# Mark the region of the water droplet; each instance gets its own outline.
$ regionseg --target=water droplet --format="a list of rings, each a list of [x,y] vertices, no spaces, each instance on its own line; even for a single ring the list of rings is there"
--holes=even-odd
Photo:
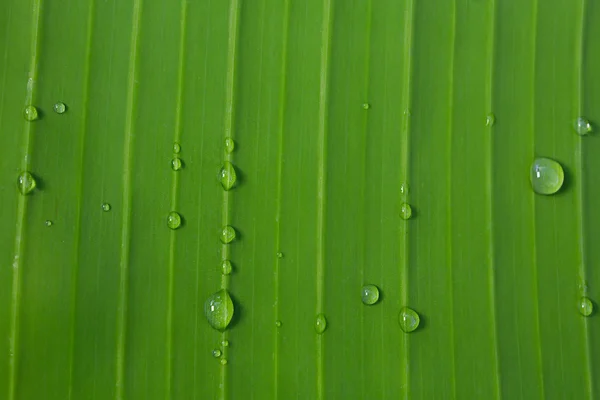
[[[168,214],[167,219],[167,225],[169,228],[174,230],[179,228],[181,225],[182,219],[180,214],[174,211],[173,211]]]
[[[400,310],[399,317],[399,323],[402,330],[407,333],[414,331],[419,326],[420,320],[418,313],[407,307],[405,307]]]
[[[412,215],[412,209],[410,205],[406,203],[402,203],[400,209],[400,217],[405,220],[410,219]]]
[[[494,114],[493,113],[489,113],[486,117],[486,126],[488,127],[492,127],[495,123],[496,119]]]
[[[228,363],[227,359],[221,359],[220,363],[223,365],[226,365]]]
[[[231,274],[233,267],[232,268],[232,263],[228,260],[224,260],[222,264],[222,273],[223,275],[227,275]]]
[[[362,107],[365,111],[366,110],[370,109],[370,104],[368,103],[363,103]]]
[[[228,191],[232,189],[236,182],[237,178],[236,170],[233,165],[229,161],[225,161],[219,173],[220,181],[224,189]]]
[[[37,184],[34,178],[31,173],[25,171],[19,174],[17,181],[18,190],[19,190],[21,194],[26,195],[32,192],[36,188]]]
[[[222,340],[222,344],[224,347],[228,347],[229,346],[229,342],[228,340],[224,340],[223,342]]]
[[[39,117],[38,111],[36,107],[31,105],[25,107],[24,112],[24,118],[28,121],[34,121],[38,119]]]
[[[58,102],[54,104],[53,109],[57,114],[62,114],[66,112],[66,107],[65,103],[61,102]]]
[[[276,328],[277,327],[281,327],[282,326],[282,322],[279,320],[278,319],[275,323]]]
[[[103,211],[107,212],[111,210],[111,205],[108,203],[103,203],[101,207]]]
[[[284,254],[281,252],[277,252],[276,254],[277,258],[281,258],[280,259],[284,257]]]
[[[583,297],[579,300],[579,304],[578,306],[580,314],[587,317],[591,315],[593,311],[593,304],[591,300],[587,297]]]
[[[533,190],[537,193],[540,194],[548,195],[556,193],[561,187],[563,183],[564,177],[563,169],[559,163],[553,160],[546,158],[536,158],[531,166],[530,177]]]
[[[575,130],[578,135],[583,136],[588,134],[592,132],[592,126],[591,124],[586,118],[582,117],[578,117],[575,122],[574,125]]]
[[[173,145],[173,152],[176,154],[180,153],[181,149],[181,147],[179,143],[175,142]]]
[[[50,227],[54,224],[53,223],[51,220],[46,220],[45,222],[45,226]]]
[[[234,151],[235,147],[235,143],[233,139],[229,137],[227,137],[224,142],[225,146],[225,149],[227,153],[231,153]]]
[[[228,225],[222,228],[220,240],[221,239],[222,244],[228,244],[232,242],[235,238],[236,236],[236,232],[234,228]]]
[[[315,323],[315,331],[319,334],[321,334],[326,330],[327,326],[327,321],[325,315],[321,313],[317,315]]]
[[[234,307],[230,295],[225,289],[222,289],[208,297],[204,305],[204,311],[208,322],[214,329],[221,330],[225,330],[229,324],[234,313]]]
[[[178,171],[182,169],[183,165],[182,160],[178,157],[174,157],[171,162],[171,166],[174,171]]]
[[[366,305],[372,305],[376,303],[378,301],[379,297],[379,290],[377,286],[373,285],[366,285],[362,287],[361,294],[362,302]]]
[[[404,195],[408,194],[409,190],[409,185],[406,183],[402,183],[400,187],[400,192],[403,196]]]
[[[220,350],[218,349],[214,349],[212,352],[213,357],[217,358],[221,357],[221,353],[222,354]]]

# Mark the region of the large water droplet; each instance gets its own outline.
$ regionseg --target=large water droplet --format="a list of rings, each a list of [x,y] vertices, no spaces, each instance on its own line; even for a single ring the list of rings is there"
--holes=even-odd
[[[399,323],[402,330],[407,333],[414,331],[418,326],[420,322],[420,318],[417,312],[407,307],[405,307],[400,310],[399,317]]]
[[[556,161],[546,158],[536,158],[531,166],[530,177],[533,190],[537,193],[540,194],[548,195],[556,193],[562,186],[564,179],[564,174],[562,166]]]
[[[180,153],[181,149],[181,147],[179,143],[175,142],[173,145],[173,152],[176,154]]]
[[[361,294],[362,302],[366,305],[372,305],[376,303],[378,301],[379,297],[379,290],[377,286],[373,285],[366,285],[362,287]]]
[[[495,123],[496,119],[494,114],[493,113],[489,113],[486,117],[486,126],[488,127],[492,127]]]
[[[234,314],[234,308],[233,303],[229,294],[225,289],[221,289],[221,290],[211,295],[206,301],[204,305],[204,311],[208,322],[214,329],[221,330],[225,330],[229,324]]]
[[[30,105],[25,107],[24,112],[24,118],[28,121],[34,121],[38,119],[39,118],[39,114],[37,109],[34,105]]]
[[[232,153],[234,151],[235,147],[235,143],[233,139],[229,137],[226,137],[224,143],[226,152],[228,153]]]
[[[66,107],[65,103],[61,102],[58,102],[54,104],[53,109],[57,114],[62,114],[66,112]]]
[[[579,304],[578,306],[580,314],[587,317],[591,315],[593,311],[593,304],[591,300],[587,297],[583,297],[579,300]]]
[[[218,349],[214,349],[212,352],[213,357],[217,358],[221,357],[221,353],[222,354],[220,350]]]
[[[315,331],[319,334],[321,334],[326,330],[327,326],[327,321],[325,315],[321,313],[317,315],[315,323]]]
[[[21,173],[18,177],[17,182],[18,189],[21,194],[26,195],[32,192],[36,188],[37,184],[34,178],[31,173],[26,171]]]
[[[179,157],[175,157],[171,162],[171,166],[174,171],[178,171],[182,169],[183,165],[182,161]]]
[[[575,130],[578,135],[583,136],[588,134],[592,132],[593,129],[591,124],[586,118],[582,117],[578,117],[575,122],[574,125]]]
[[[227,260],[224,260],[222,263],[222,273],[223,275],[227,275],[231,274],[233,269],[231,261]]]
[[[101,207],[104,212],[107,212],[111,210],[111,205],[108,203],[103,203]]]
[[[169,228],[174,230],[179,228],[181,225],[182,219],[180,214],[174,211],[173,211],[168,214],[167,219],[167,225]]]
[[[227,244],[231,243],[235,238],[236,236],[236,232],[234,228],[228,225],[224,227],[223,227],[220,238],[222,243]]]
[[[229,161],[225,161],[220,171],[219,176],[222,187],[227,191],[232,189],[236,183],[237,177],[236,171],[233,165]]]
[[[412,215],[412,209],[410,205],[406,203],[402,203],[400,209],[400,217],[405,220],[410,219]]]

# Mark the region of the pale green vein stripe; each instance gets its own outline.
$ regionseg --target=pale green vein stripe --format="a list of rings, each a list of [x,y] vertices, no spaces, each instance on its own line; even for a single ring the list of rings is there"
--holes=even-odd
[[[575,154],[576,166],[579,178],[578,187],[576,194],[578,198],[578,206],[577,219],[579,235],[579,248],[581,260],[578,273],[580,279],[586,280],[587,276],[587,261],[585,245],[585,226],[586,220],[583,216],[585,212],[585,179],[584,181],[585,172],[583,165],[584,150],[582,145],[583,137],[576,137],[577,142],[577,146]],[[587,0],[582,0],[581,5],[580,30],[578,38],[579,43],[576,47],[576,60],[575,65],[578,78],[577,85],[577,109],[578,117],[583,115],[584,81],[584,65],[586,18]],[[582,322],[584,326],[584,343],[586,363],[586,378],[590,400],[594,398],[592,379],[593,375],[593,371],[588,318],[582,318]]]
[[[80,244],[82,232],[81,223],[81,217],[83,193],[85,144],[87,133],[87,124],[89,112],[88,107],[90,81],[92,39],[94,23],[94,18],[95,0],[90,0],[87,19],[86,51],[84,71],[84,81],[82,97],[82,115],[80,140],[79,149],[80,157],[78,165],[79,175],[77,184],[78,190],[78,197],[76,224],[76,233],[73,260],[74,267],[72,279],[71,308],[70,344],[69,365],[69,387],[68,398],[72,399],[73,385],[75,339],[76,312],[77,298],[77,281],[79,269]]]
[[[172,230],[170,233],[169,250],[168,279],[168,300],[167,323],[167,338],[166,361],[166,379],[165,392],[166,398],[172,397],[172,384],[173,374],[172,370],[173,356],[173,309],[174,277],[175,259],[176,231]],[[181,0],[179,55],[178,60],[178,74],[176,111],[174,137],[174,143],[179,143],[181,136],[181,126],[184,90],[186,31],[187,33],[187,20],[188,0]],[[178,204],[179,171],[173,171],[173,177],[171,189],[171,210],[176,211]]]
[[[17,205],[16,232],[15,232],[14,255],[12,265],[13,272],[11,302],[11,314],[9,340],[9,387],[8,400],[14,400],[17,388],[17,375],[19,350],[18,346],[19,338],[20,301],[21,297],[21,271],[22,265],[21,260],[23,256],[25,239],[24,235],[28,202],[28,197],[19,195]],[[42,27],[42,0],[33,0],[31,42],[31,56],[27,86],[25,105],[33,104],[35,87],[38,74],[38,58],[40,47],[40,34]],[[33,123],[25,121],[23,149],[25,153],[21,162],[21,170],[26,171],[30,168]]]
[[[405,184],[409,175],[408,170],[410,163],[410,139],[412,95],[413,59],[412,55],[414,42],[414,29],[415,9],[414,0],[408,0],[406,4],[404,25],[403,64],[403,90],[402,97],[404,105],[403,115],[404,119],[401,134],[401,184]],[[408,288],[409,284],[408,271],[408,259],[409,255],[408,236],[408,220],[402,220],[401,246],[402,250],[402,257],[400,266],[401,280],[401,294],[402,302],[406,307],[409,301],[408,296]],[[402,357],[404,363],[403,368],[404,377],[403,394],[404,398],[408,398],[410,391],[409,339],[409,335],[403,335],[404,349]],[[407,192],[406,197],[407,204],[409,201],[409,197]],[[403,197],[402,192],[399,197]]]
[[[538,288],[538,265],[537,256],[536,223],[536,204],[535,193],[532,192],[532,229],[533,239],[532,243],[533,271],[533,288],[534,298],[537,299],[535,303],[535,328],[538,360],[540,379],[540,398],[545,398],[544,393],[545,391],[543,373],[543,363],[541,343]],[[532,71],[531,75],[532,89],[532,117],[531,121],[532,147],[532,156],[535,156],[535,119],[536,111],[535,107],[536,89],[536,55],[537,31],[538,9],[538,0],[533,0],[532,43]]]
[[[236,59],[238,48],[238,42],[240,19],[240,0],[231,0],[229,11],[228,41],[227,52],[226,90],[224,126],[224,138],[228,138],[234,139],[234,129],[235,115],[234,110],[236,79]],[[223,190],[222,227],[230,224],[231,195],[229,191]],[[220,369],[221,372],[220,377],[219,394],[221,400],[227,398],[227,365],[222,365]],[[221,249],[222,261],[229,259],[229,245],[223,244]],[[229,285],[229,277],[224,275],[222,278],[222,289],[228,289]],[[232,163],[232,155],[225,151],[225,160]],[[227,340],[228,336],[228,331],[222,332],[222,341]],[[223,352],[224,360],[228,355],[228,347],[224,347]]]
[[[328,112],[327,108],[329,93],[329,63],[331,48],[332,5],[333,0],[324,0],[322,29],[319,95],[318,140],[318,147],[317,206],[316,259],[316,306],[317,314],[324,312],[323,307],[324,287],[325,239],[326,188],[327,139],[328,129]],[[324,396],[324,370],[323,350],[324,345],[322,335],[317,335],[317,399],[322,400]]]
[[[488,280],[490,311],[491,331],[493,347],[494,371],[494,380],[496,391],[496,399],[502,398],[500,379],[499,356],[498,341],[497,337],[498,333],[496,311],[495,256],[494,233],[494,219],[493,215],[494,205],[493,180],[494,155],[493,150],[494,141],[492,136],[493,132],[493,123],[488,123],[488,145],[486,149],[486,156],[488,160],[486,175],[487,217],[488,221],[489,239],[488,259],[489,265]],[[488,52],[488,64],[486,80],[486,110],[488,115],[492,115],[494,103],[493,101],[494,81],[496,10],[496,0],[490,0],[488,12],[488,40],[487,44]]]
[[[134,0],[132,16],[132,23],[127,93],[126,117],[124,134],[123,189],[122,230],[120,256],[120,271],[118,297],[117,322],[116,377],[116,400],[124,399],[125,350],[128,298],[128,288],[130,253],[131,215],[132,194],[131,189],[131,173],[133,165],[133,156],[132,151],[134,136],[134,113],[136,109],[137,98],[136,81],[138,66],[138,60],[140,25],[142,10],[142,0]]]
[[[284,11],[282,33],[282,47],[280,81],[279,106],[278,152],[277,173],[277,192],[275,230],[276,232],[276,248],[279,253],[281,250],[281,209],[282,189],[283,185],[282,180],[282,165],[284,146],[284,137],[286,106],[286,95],[287,83],[286,76],[288,57],[288,46],[290,11],[290,0],[284,0]],[[274,374],[273,378],[274,386],[274,399],[279,398],[279,346],[280,338],[279,331],[276,330],[274,346]],[[274,307],[275,321],[280,319],[279,297],[280,285],[280,258],[276,255],[275,262],[275,270]]]
[[[449,306],[451,311],[451,315],[449,323],[450,327],[450,341],[452,344],[450,348],[452,356],[452,375],[451,379],[452,389],[452,398],[456,398],[456,357],[455,352],[456,348],[455,339],[455,328],[454,323],[455,319],[454,302],[454,276],[452,254],[452,248],[453,244],[452,237],[452,151],[453,148],[452,143],[454,117],[453,113],[454,107],[454,87],[455,57],[457,48],[456,31],[456,24],[457,20],[456,13],[456,0],[453,2],[451,38],[452,48],[450,57],[449,78],[448,107],[449,113],[447,139],[447,184],[448,197],[447,208],[446,212],[447,218],[447,260],[450,274],[449,287]]]

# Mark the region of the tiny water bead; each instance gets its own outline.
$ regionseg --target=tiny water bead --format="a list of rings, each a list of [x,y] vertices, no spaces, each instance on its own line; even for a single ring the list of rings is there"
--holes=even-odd
[[[224,260],[222,264],[222,274],[224,275],[230,275],[233,269],[231,261],[227,260]]]
[[[400,193],[403,195],[407,195],[409,191],[409,185],[406,183],[402,183],[400,187]]]
[[[400,310],[399,317],[399,323],[402,330],[407,333],[413,332],[419,326],[420,320],[418,313],[407,307],[405,307]]]
[[[46,220],[45,222],[45,226],[50,227],[54,224],[53,223],[51,220]]]
[[[61,102],[58,102],[54,104],[53,109],[57,114],[62,114],[66,112],[66,107],[65,103]]]
[[[33,175],[29,172],[26,171],[19,174],[17,181],[18,190],[22,195],[26,195],[32,192],[36,188],[37,184]]]
[[[38,119],[39,118],[39,114],[37,109],[34,105],[30,105],[25,107],[24,112],[24,118],[28,121],[34,121]]]
[[[280,327],[282,326],[282,322],[279,320],[278,319],[275,323],[275,326],[279,328]]]
[[[228,153],[232,153],[234,151],[235,147],[235,143],[233,139],[229,137],[226,137],[224,143],[226,152]]]
[[[366,305],[372,305],[376,303],[379,299],[379,290],[377,286],[373,285],[364,285],[361,291],[361,296],[362,302]]]
[[[214,349],[212,352],[213,357],[217,358],[221,357],[221,353],[222,354],[220,350],[218,349]]]
[[[578,135],[583,136],[588,134],[592,132],[593,129],[591,124],[586,118],[582,117],[578,117],[575,122],[574,126],[575,130]]]
[[[108,203],[103,203],[101,207],[104,212],[107,212],[111,210],[111,205]]]
[[[178,157],[176,157],[172,159],[171,163],[171,167],[174,171],[178,171],[182,169],[183,165],[182,160]]]
[[[226,365],[228,363],[227,359],[221,359],[220,363],[223,365]]]
[[[362,107],[365,111],[366,110],[370,109],[370,104],[368,103],[363,103]]]
[[[225,161],[220,171],[219,176],[222,187],[227,191],[231,190],[234,186],[236,182],[237,178],[236,170],[233,165],[229,161]]]
[[[222,340],[222,346],[225,347],[229,347],[229,342],[228,340],[224,340],[223,342]]]
[[[402,203],[400,209],[400,217],[405,220],[407,220],[411,218],[412,214],[412,209],[410,205],[406,203]]]
[[[593,304],[591,300],[587,297],[582,297],[579,301],[578,308],[581,315],[586,316],[586,317],[591,315],[593,311]]]
[[[488,127],[492,127],[495,123],[496,119],[494,114],[493,113],[489,113],[486,117],[486,126]]]
[[[175,142],[173,145],[173,153],[177,154],[180,153],[181,149],[181,147],[179,143]]]
[[[530,176],[531,184],[534,191],[539,194],[548,195],[556,193],[560,189],[563,184],[564,178],[564,172],[562,166],[556,161],[546,158],[536,158],[531,167]]]
[[[281,259],[282,257],[283,259],[284,255],[282,252],[277,252],[276,254],[277,258]]]
[[[167,225],[170,229],[174,230],[179,228],[181,225],[182,219],[180,214],[174,211],[173,211],[168,214],[167,219]]]
[[[222,289],[208,297],[204,305],[204,311],[208,322],[215,330],[225,330],[231,321],[234,313],[234,308],[233,303],[229,294],[226,289]]]
[[[315,329],[316,333],[321,334],[326,330],[327,326],[327,321],[325,315],[321,313],[317,315],[315,323]]]
[[[220,240],[221,239],[222,244],[228,244],[232,242],[235,238],[236,236],[236,232],[234,228],[228,225],[222,228]]]

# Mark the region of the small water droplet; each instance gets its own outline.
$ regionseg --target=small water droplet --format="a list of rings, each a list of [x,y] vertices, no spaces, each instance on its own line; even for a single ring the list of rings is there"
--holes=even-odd
[[[315,331],[319,334],[321,334],[326,330],[327,326],[327,321],[325,315],[321,313],[317,315],[315,323]]]
[[[174,230],[179,228],[181,226],[182,220],[181,216],[178,212],[173,211],[168,214],[167,219],[167,225],[170,229]]]
[[[400,187],[400,193],[403,195],[407,195],[409,191],[409,185],[406,183],[402,183]]]
[[[173,145],[173,152],[176,154],[180,153],[181,149],[181,147],[179,143],[175,142]]]
[[[233,269],[232,264],[229,260],[224,260],[222,263],[222,274],[224,275],[230,275]]]
[[[276,328],[277,327],[281,327],[282,326],[282,322],[279,320],[278,319],[275,323]]]
[[[407,116],[411,116],[411,111],[409,109],[405,109],[404,111],[404,115]]]
[[[37,184],[34,178],[30,172],[25,171],[19,174],[17,181],[18,190],[22,195],[26,195],[32,192],[36,188]]]
[[[406,203],[402,203],[400,209],[400,217],[405,220],[410,219],[412,215],[412,209],[410,205]]]
[[[370,104],[368,103],[363,103],[362,107],[365,111],[366,110],[370,109]]]
[[[376,303],[378,301],[379,297],[379,290],[377,286],[373,285],[366,285],[362,287],[361,294],[362,302],[366,305],[372,305]]]
[[[493,113],[489,113],[486,117],[486,126],[488,127],[492,127],[495,123],[496,119],[494,114]]]
[[[277,258],[281,258],[280,259],[284,257],[284,254],[281,252],[277,252],[276,254]]]
[[[235,238],[236,236],[236,232],[234,228],[228,225],[222,228],[220,239],[223,244],[228,244],[232,242]]]
[[[223,348],[224,347],[229,347],[229,341],[227,340],[226,340],[222,341]]]
[[[66,107],[65,103],[61,102],[58,102],[54,104],[53,109],[57,114],[62,114],[66,112]]]
[[[593,304],[591,300],[587,297],[581,297],[579,301],[579,305],[578,306],[580,314],[587,317],[591,315],[593,311]]]
[[[562,166],[556,161],[546,158],[536,158],[531,167],[530,176],[531,184],[534,191],[539,194],[549,195],[557,192],[562,186],[564,179],[564,174]]]
[[[229,324],[234,314],[234,307],[230,295],[225,289],[222,289],[208,297],[204,305],[204,311],[208,322],[214,329],[221,330],[225,330]]]
[[[575,122],[574,125],[575,130],[578,135],[583,136],[588,134],[592,132],[593,129],[591,124],[586,118],[582,117],[578,117]]]
[[[219,173],[220,181],[224,190],[228,191],[232,189],[236,183],[237,177],[236,171],[234,166],[229,162],[225,161]]]
[[[28,121],[34,121],[38,119],[39,117],[38,111],[36,107],[32,105],[30,105],[25,107],[24,112],[24,118]]]
[[[174,171],[178,171],[182,169],[183,165],[182,160],[178,157],[174,157],[171,162],[171,166]]]
[[[214,349],[212,352],[213,357],[217,358],[221,357],[221,353],[222,354],[220,350],[218,349]]]
[[[104,212],[107,212],[111,210],[111,205],[108,203],[103,203],[101,207]]]
[[[400,310],[399,317],[399,323],[402,330],[407,333],[414,331],[419,326],[420,320],[419,314],[410,308],[404,307]]]
[[[234,151],[235,147],[235,143],[233,139],[229,137],[226,137],[224,143],[226,152],[228,153],[232,153]]]
[[[45,226],[50,227],[54,224],[53,223],[51,220],[46,220],[45,222]]]
[[[228,363],[227,359],[221,359],[220,363],[223,365],[226,365]]]

